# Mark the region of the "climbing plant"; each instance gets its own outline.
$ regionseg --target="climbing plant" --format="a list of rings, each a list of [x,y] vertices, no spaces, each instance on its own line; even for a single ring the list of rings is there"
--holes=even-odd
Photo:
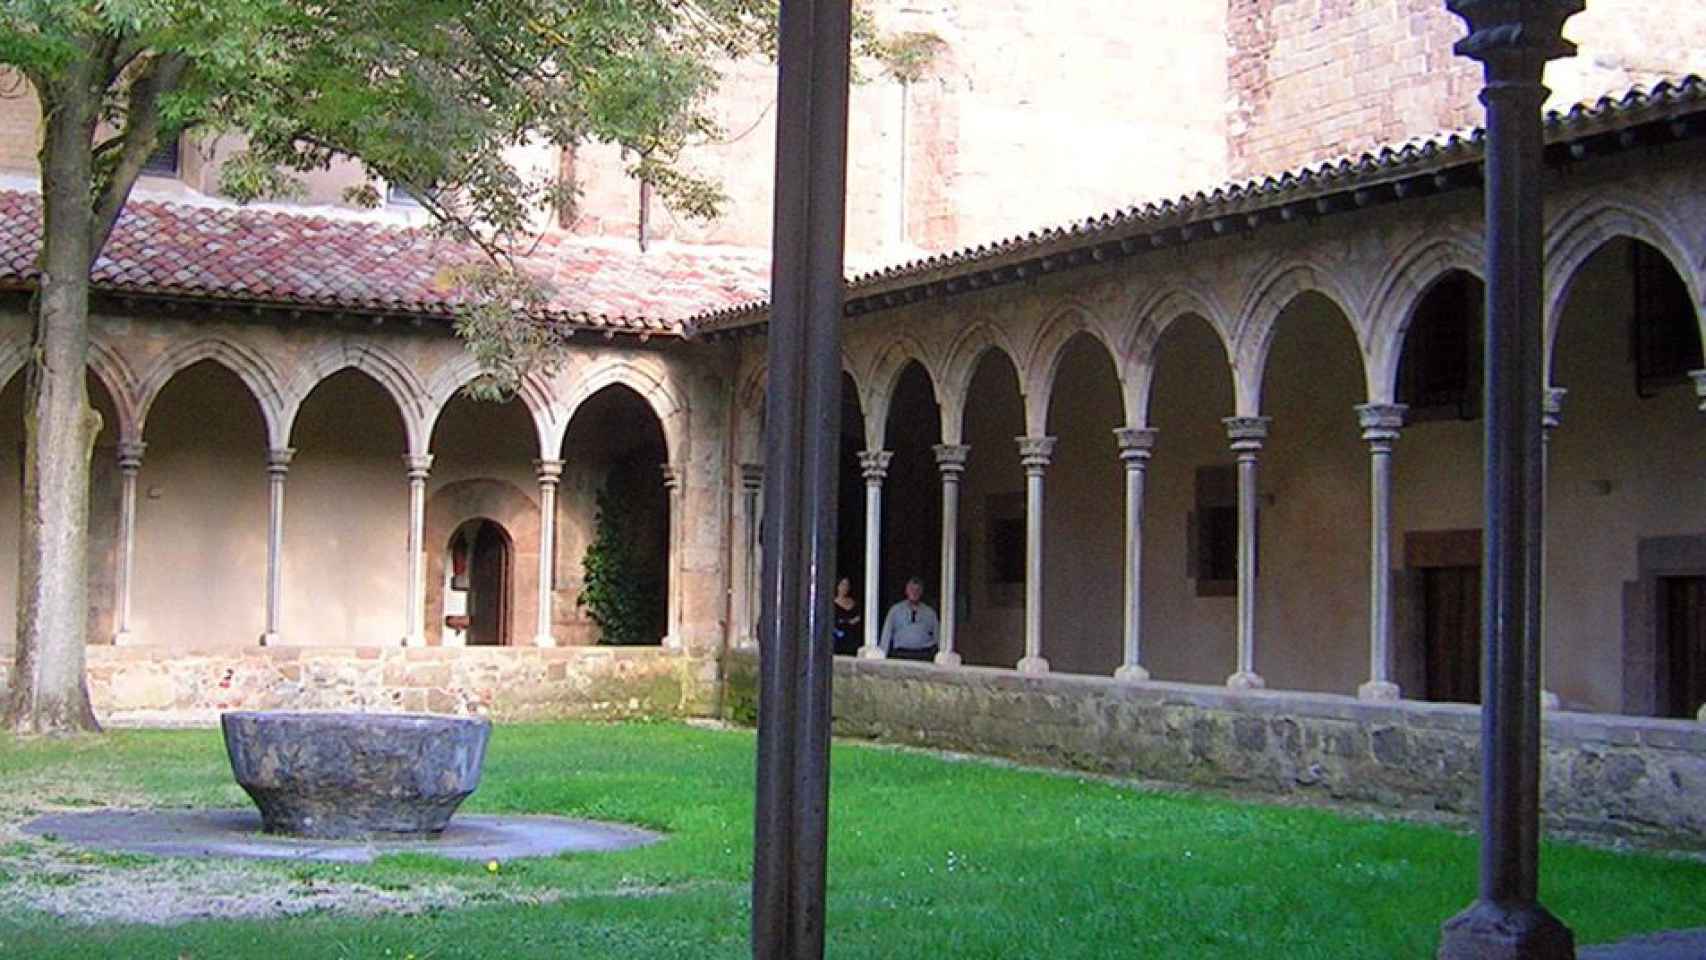
[[[577,602],[601,629],[599,643],[611,645],[656,644],[664,606],[664,579],[649,555],[644,518],[635,484],[624,482],[619,471],[614,471],[597,495],[594,536],[583,557],[584,585]]]

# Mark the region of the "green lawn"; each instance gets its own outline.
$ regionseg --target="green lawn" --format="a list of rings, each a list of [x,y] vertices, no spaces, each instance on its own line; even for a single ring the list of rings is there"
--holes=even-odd
[[[1474,891],[1476,841],[1443,829],[1179,794],[1159,794],[1078,778],[853,745],[837,745],[834,760],[829,940],[836,958],[990,957],[1391,958],[1432,956],[1439,921],[1468,903]],[[210,870],[208,865],[80,855],[49,842],[11,840],[0,848],[0,957],[237,960],[241,958],[704,958],[745,956],[752,819],[753,735],[664,725],[501,726],[494,735],[482,787],[465,810],[564,814],[628,822],[666,831],[669,840],[637,851],[506,863],[498,870],[422,857],[397,858],[369,867],[262,865],[241,868],[289,885],[361,883],[392,892],[438,885],[458,889],[472,905],[411,916],[353,917],[324,911],[282,920],[79,926],[19,908],[17,894],[31,884],[52,883],[74,898],[86,877],[125,878],[125,871]],[[0,820],[10,829],[37,809],[92,804],[235,806],[245,801],[230,779],[217,733],[208,732],[118,732],[73,742],[0,744]],[[1657,928],[1706,925],[1706,863],[1557,845],[1546,848],[1544,900],[1589,944]],[[70,864],[69,873],[44,873],[43,864]]]

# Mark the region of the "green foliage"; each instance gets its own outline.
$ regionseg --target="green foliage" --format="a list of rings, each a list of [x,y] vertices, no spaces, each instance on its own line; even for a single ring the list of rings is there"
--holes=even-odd
[[[914,31],[873,39],[872,53],[890,76],[904,85],[916,82],[924,77],[946,43],[935,33]]]
[[[615,471],[598,493],[594,537],[584,554],[584,587],[576,603],[586,608],[591,619],[601,628],[600,643],[614,645],[654,644],[659,640],[657,630],[664,601],[664,583],[647,554],[647,545],[642,542],[643,526],[635,484],[624,482],[623,471]]]

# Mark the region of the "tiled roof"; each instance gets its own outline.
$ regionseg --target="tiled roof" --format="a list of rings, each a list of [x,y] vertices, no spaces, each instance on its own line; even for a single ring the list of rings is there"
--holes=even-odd
[[[344,311],[450,316],[457,303],[457,292],[447,278],[448,269],[477,260],[478,252],[416,229],[296,213],[132,199],[91,274],[97,290],[111,293],[229,300],[252,304],[303,307]],[[548,234],[521,263],[555,288],[544,319],[612,331],[678,335],[688,315],[764,296],[769,282],[768,256],[748,251],[658,248],[642,253],[627,245]],[[0,190],[0,287],[32,286],[39,274],[36,262],[42,232],[41,197],[33,192]]]
[[[1480,162],[1484,151],[1485,130],[1476,128],[1419,139],[1346,158],[1322,162],[1277,175],[1246,180],[1168,200],[1129,207],[1061,225],[853,276],[848,283],[848,300],[882,294],[984,273],[1040,257],[1121,240],[1129,247],[1131,239],[1204,222],[1213,225],[1200,236],[1218,236],[1259,211]],[[1706,79],[1690,76],[1645,87],[1636,86],[1623,95],[1546,113],[1545,137],[1551,145],[1576,143],[1594,136],[1706,110]],[[705,333],[758,324],[767,319],[769,301],[757,300],[731,307],[712,307],[687,321],[694,332]]]

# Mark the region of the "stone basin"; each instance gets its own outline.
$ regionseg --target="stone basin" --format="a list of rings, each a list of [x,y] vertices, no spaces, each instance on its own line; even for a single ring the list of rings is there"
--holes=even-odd
[[[228,712],[220,718],[234,777],[259,808],[265,832],[326,839],[441,833],[456,809],[477,788],[491,725],[487,719],[429,715],[290,712]]]

